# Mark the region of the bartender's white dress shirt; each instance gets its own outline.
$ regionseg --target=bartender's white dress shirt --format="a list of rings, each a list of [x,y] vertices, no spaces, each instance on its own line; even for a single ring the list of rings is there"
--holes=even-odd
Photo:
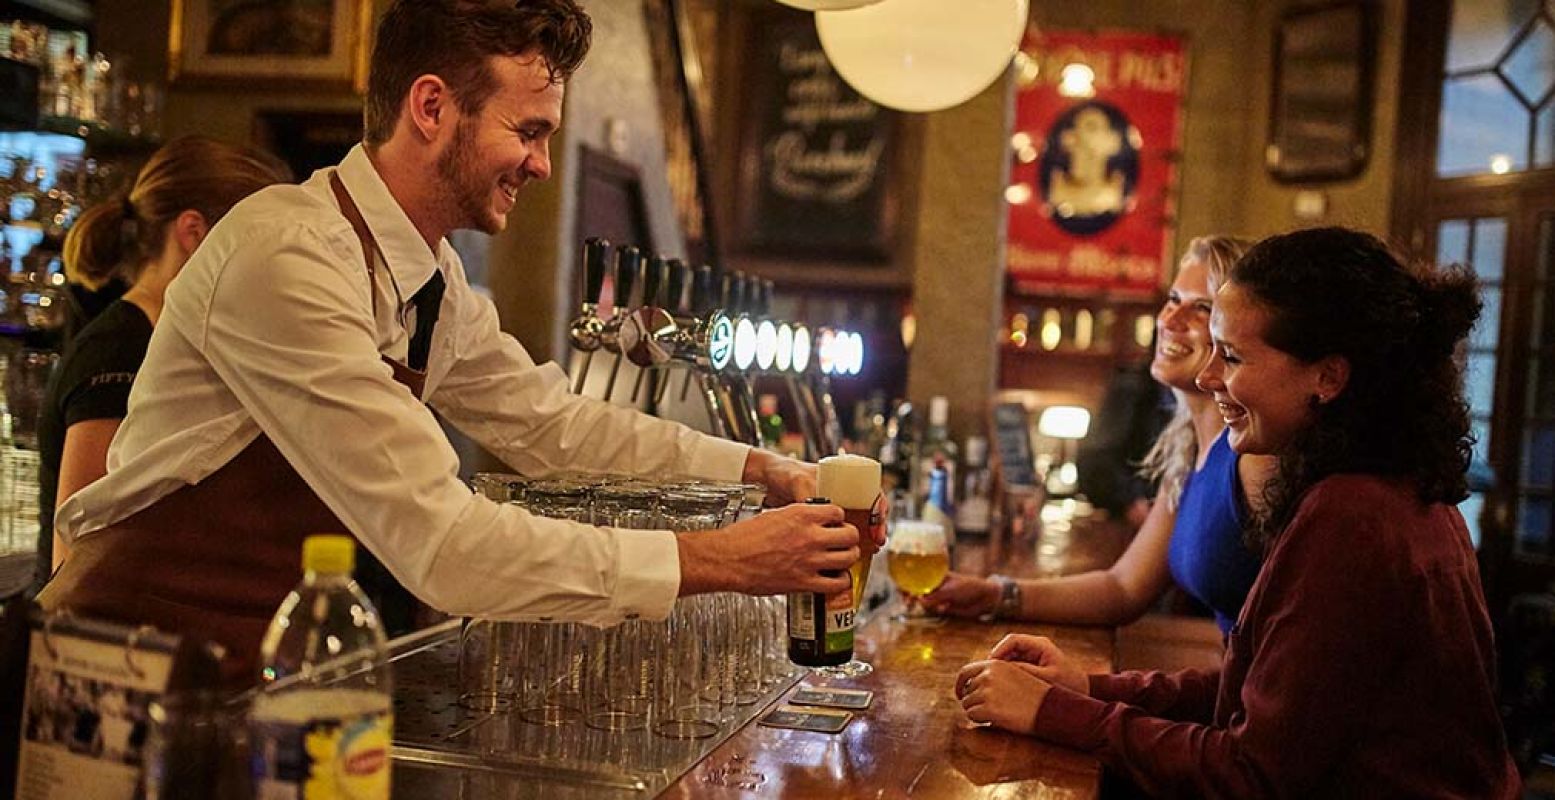
[[[270,187],[243,201],[216,225],[167,291],[165,306],[129,400],[129,411],[108,452],[108,474],[71,497],[57,515],[57,529],[66,542],[94,533],[215,472],[264,433],[349,530],[413,593],[448,613],[520,619],[548,617],[609,625],[631,615],[664,618],[679,590],[678,552],[671,533],[604,529],[537,517],[475,494],[457,479],[457,456],[426,406],[393,378],[380,353],[403,362],[415,320],[410,298],[439,269],[447,282],[427,366],[425,400],[447,420],[517,470],[534,476],[572,469],[739,480],[749,448],[693,432],[688,428],[571,394],[563,372],[553,363],[538,365],[512,337],[501,332],[493,304],[469,287],[459,258],[445,239],[431,252],[358,145],[336,169],[319,170],[305,184]],[[337,206],[327,177],[337,169],[383,252],[375,285],[370,285],[359,240]]]

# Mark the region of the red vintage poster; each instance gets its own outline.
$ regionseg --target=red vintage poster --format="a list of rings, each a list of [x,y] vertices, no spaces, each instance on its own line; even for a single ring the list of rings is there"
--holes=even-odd
[[[1187,86],[1187,60],[1185,39],[1168,35],[1121,32],[1090,33],[1045,31],[1028,35],[1018,67],[1017,111],[1012,150],[1007,269],[1018,290],[1028,293],[1082,295],[1107,293],[1148,294],[1159,288],[1170,254],[1176,163],[1180,147],[1182,98]]]

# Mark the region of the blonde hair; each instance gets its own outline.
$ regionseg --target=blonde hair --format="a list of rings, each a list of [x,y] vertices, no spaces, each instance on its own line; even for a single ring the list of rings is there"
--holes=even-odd
[[[1183,488],[1196,463],[1198,455],[1198,442],[1191,415],[1186,403],[1178,402],[1171,418],[1140,463],[1139,475],[1158,484],[1170,510],[1175,511]],[[1255,243],[1250,240],[1235,237],[1215,235],[1195,238],[1189,242],[1187,249],[1179,263],[1179,271],[1188,264],[1194,262],[1202,263],[1207,269],[1208,292],[1212,296],[1225,281],[1233,265]]]
[[[291,181],[290,170],[276,157],[251,147],[226,143],[203,136],[185,136],[168,142],[151,155],[130,189],[90,208],[74,223],[64,242],[63,255],[66,277],[93,290],[117,276],[133,284],[147,263],[162,251],[169,226],[183,211],[194,210],[211,226],[243,198],[268,185]]]

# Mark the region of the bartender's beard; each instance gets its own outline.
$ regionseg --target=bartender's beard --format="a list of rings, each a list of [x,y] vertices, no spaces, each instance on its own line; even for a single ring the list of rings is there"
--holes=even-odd
[[[476,117],[466,115],[457,123],[450,146],[439,157],[436,163],[437,173],[447,191],[451,193],[451,207],[457,208],[457,218],[453,221],[452,228],[470,228],[492,235],[501,233],[503,220],[496,219],[488,205],[494,189],[480,172],[475,143]]]

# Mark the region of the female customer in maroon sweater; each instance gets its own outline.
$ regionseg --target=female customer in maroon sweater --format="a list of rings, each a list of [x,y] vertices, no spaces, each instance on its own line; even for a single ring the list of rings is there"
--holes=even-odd
[[[1493,642],[1474,555],[1463,520],[1453,504],[1463,498],[1471,441],[1454,350],[1479,316],[1473,277],[1459,268],[1438,272],[1402,265],[1375,237],[1332,227],[1269,238],[1244,255],[1217,296],[1211,323],[1216,353],[1198,380],[1216,396],[1237,453],[1277,455],[1281,466],[1265,490],[1266,510],[1249,535],[1267,554],[1216,672],[1084,674],[1046,639],[1013,635],[959,674],[956,690],[971,719],[1097,754],[1150,794],[1201,797],[1516,797],[1520,783],[1507,749],[1492,692]]]

